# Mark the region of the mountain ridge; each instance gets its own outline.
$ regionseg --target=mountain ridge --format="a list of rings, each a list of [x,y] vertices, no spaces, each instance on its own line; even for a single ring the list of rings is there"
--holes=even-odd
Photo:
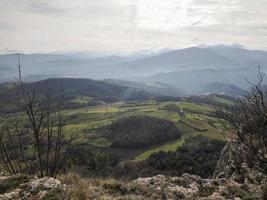
[[[143,56],[136,57],[115,55],[109,55],[101,57],[91,58],[93,57],[81,57],[73,55],[41,54],[21,54],[21,61],[23,64],[25,77],[39,74],[55,76],[55,75],[66,76],[74,76],[82,78],[92,78],[99,79],[131,77],[132,76],[151,76],[158,73],[164,73],[178,71],[202,69],[234,69],[252,67],[260,65],[264,68],[267,67],[267,52],[260,50],[250,50],[238,47],[226,47],[191,47],[182,49],[159,52],[159,54],[147,54]],[[1,73],[0,80],[1,82],[9,80],[12,78],[12,74],[16,74],[16,62],[17,58],[16,54],[8,54],[6,55],[0,55],[0,69]]]

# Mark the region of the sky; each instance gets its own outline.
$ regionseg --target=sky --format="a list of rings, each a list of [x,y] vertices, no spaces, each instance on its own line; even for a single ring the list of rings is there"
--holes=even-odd
[[[267,49],[267,0],[0,0],[0,52],[10,52],[14,51],[29,52],[62,52],[85,51],[130,52],[145,50],[176,49],[203,44],[209,45],[218,44],[240,44],[246,47],[254,49]]]

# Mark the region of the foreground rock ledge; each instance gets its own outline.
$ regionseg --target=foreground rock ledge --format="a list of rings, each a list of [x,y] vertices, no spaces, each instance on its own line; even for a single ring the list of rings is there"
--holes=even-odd
[[[258,184],[246,183],[241,184],[232,180],[228,180],[223,178],[207,179],[202,179],[201,177],[187,174],[184,174],[180,177],[168,177],[160,175],[153,177],[136,179],[135,184],[141,186],[147,190],[153,192],[156,198],[167,199],[205,199],[209,200],[242,199],[260,200],[266,198],[265,190],[266,180],[262,180],[263,182]]]
[[[267,179],[265,175],[261,173],[248,168],[244,165],[242,181],[241,183],[233,179],[237,177],[235,173],[233,177],[225,178],[220,178],[204,179],[198,176],[187,174],[177,177],[169,177],[161,175],[145,178],[140,178],[127,184],[121,183],[114,183],[106,184],[97,187],[90,193],[95,195],[91,199],[118,199],[122,200],[126,199],[139,200],[158,200],[162,199],[171,200],[213,200],[260,200],[267,199]]]
[[[178,177],[170,177],[159,175],[153,177],[141,178],[127,183],[116,181],[99,184],[100,185],[87,184],[85,190],[89,194],[85,199],[104,200],[155,200],[153,199],[160,200],[177,200],[181,199],[190,200],[262,200],[267,199],[267,178],[264,174],[249,168],[244,164],[240,175],[234,174],[228,178],[220,178],[204,179],[196,175],[184,174]],[[72,187],[63,185],[59,180],[47,177],[43,178],[30,177],[25,175],[18,175],[14,176],[0,176],[0,200],[57,200],[70,199],[67,194],[70,194]],[[90,183],[90,178],[86,180]]]
[[[16,175],[12,176],[1,176],[0,179],[0,200],[32,200],[30,199],[39,200],[46,200],[59,199],[63,199],[64,197],[65,185],[61,184],[59,180],[47,177],[43,178],[32,177],[25,175]]]

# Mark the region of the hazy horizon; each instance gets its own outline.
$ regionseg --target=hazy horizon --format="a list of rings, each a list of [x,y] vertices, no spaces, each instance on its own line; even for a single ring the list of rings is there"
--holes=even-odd
[[[241,44],[228,44],[219,43],[215,44],[203,44],[187,46],[179,48],[178,47],[174,48],[151,49],[141,49],[133,51],[101,51],[103,50],[96,51],[84,49],[82,50],[58,51],[32,51],[14,50],[0,51],[0,55],[13,54],[44,54],[66,55],[84,55],[86,58],[86,55],[91,55],[97,57],[118,56],[123,56],[144,55],[148,55],[159,54],[167,52],[186,49],[193,48],[219,48],[223,47],[230,48],[235,48],[248,50],[255,51],[253,50],[263,51],[267,51],[267,47],[265,48],[256,48],[245,46]]]
[[[163,1],[157,0],[152,1],[144,0],[111,0],[91,1],[79,0],[75,1],[63,0],[56,1],[12,0],[7,1],[0,0],[0,52],[33,52],[37,53],[58,52],[76,52],[85,51],[122,53],[144,51],[157,51],[163,49],[180,49],[192,46],[197,46],[203,44],[209,45],[222,44],[240,44],[250,49],[266,49],[267,39],[267,15],[266,10],[267,4],[267,0],[259,1],[245,0],[247,1],[235,0],[222,1],[208,0],[180,0],[182,1],[170,0]]]
[[[78,0],[74,1],[66,0],[19,0],[0,1],[0,83],[12,80],[17,70],[16,64],[17,56],[3,54],[21,53],[33,55],[21,55],[21,59],[25,81],[36,81],[54,77],[65,77],[86,78],[98,80],[111,79],[124,80],[136,82],[175,92],[192,94],[215,82],[222,84],[231,84],[245,90],[247,86],[244,76],[253,80],[260,64],[263,72],[267,72],[267,11],[267,0],[258,1],[246,0],[164,0],[104,0],[94,1]],[[117,84],[129,84],[116,81]],[[139,84],[134,87],[141,87]]]

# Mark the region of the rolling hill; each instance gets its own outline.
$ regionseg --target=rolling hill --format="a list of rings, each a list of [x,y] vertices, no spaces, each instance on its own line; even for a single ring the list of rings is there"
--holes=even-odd
[[[185,96],[186,94],[187,93],[183,90],[179,88],[174,87],[164,83],[158,82],[153,83],[145,84],[138,82],[122,80],[114,79],[106,79],[105,82],[111,83],[124,86],[135,88],[142,90],[144,90],[156,96],[167,96],[176,97]]]
[[[224,95],[232,97],[238,97],[243,96],[247,93],[245,91],[238,87],[234,85],[222,83],[216,82],[211,82],[202,89],[203,90],[198,91],[198,94],[203,95],[215,94]]]
[[[154,96],[146,91],[140,89],[123,86],[118,85],[101,81],[97,81],[89,79],[62,78],[52,78],[41,81],[30,83],[26,83],[25,86],[28,90],[32,90],[36,88],[40,90],[48,91],[51,96],[58,96],[58,94],[65,94],[65,99],[67,102],[67,107],[79,107],[89,105],[96,105],[105,103],[109,103],[123,101],[147,100]],[[16,97],[16,91],[14,87],[6,87],[9,85],[6,83],[0,85],[0,102],[2,105],[6,105],[13,101]],[[12,111],[11,107],[5,106],[0,110],[8,110]]]

